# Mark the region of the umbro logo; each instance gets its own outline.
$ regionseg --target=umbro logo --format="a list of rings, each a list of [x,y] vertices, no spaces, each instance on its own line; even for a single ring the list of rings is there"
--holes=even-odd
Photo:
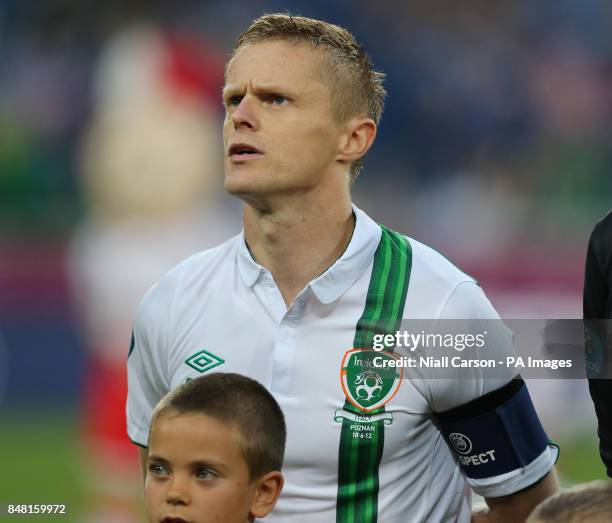
[[[225,363],[225,360],[214,354],[206,350],[201,350],[191,356],[184,362],[199,373],[207,372],[213,368]]]

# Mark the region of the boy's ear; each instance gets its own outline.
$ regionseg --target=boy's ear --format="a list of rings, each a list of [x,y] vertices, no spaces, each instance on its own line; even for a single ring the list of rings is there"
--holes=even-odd
[[[281,471],[273,471],[264,475],[256,481],[255,491],[251,507],[250,513],[253,518],[263,518],[274,508],[284,484],[284,479]]]
[[[352,118],[346,125],[346,132],[343,134],[337,159],[346,162],[351,163],[363,157],[372,145],[376,136],[377,127],[374,121],[369,118]]]

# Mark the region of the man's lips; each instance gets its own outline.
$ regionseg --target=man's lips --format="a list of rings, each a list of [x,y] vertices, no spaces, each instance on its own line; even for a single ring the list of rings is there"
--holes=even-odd
[[[163,523],[188,523],[187,521],[179,517],[166,517],[160,522]]]
[[[263,155],[262,151],[248,143],[232,143],[228,149],[228,155],[233,162],[239,163],[257,158]]]

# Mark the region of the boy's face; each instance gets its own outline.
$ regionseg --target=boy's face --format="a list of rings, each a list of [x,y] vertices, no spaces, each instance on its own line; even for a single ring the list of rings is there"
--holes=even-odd
[[[238,430],[231,425],[202,414],[181,414],[169,413],[159,417],[151,428],[145,488],[145,500],[150,523],[206,523],[210,522],[243,523],[249,521],[256,494],[256,483],[250,481],[249,471],[241,451]]]

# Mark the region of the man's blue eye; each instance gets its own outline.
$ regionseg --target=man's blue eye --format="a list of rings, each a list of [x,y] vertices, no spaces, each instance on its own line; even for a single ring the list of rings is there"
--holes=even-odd
[[[240,104],[241,100],[241,97],[239,96],[233,96],[229,98],[229,100],[228,105],[232,106],[236,106]]]
[[[284,104],[287,100],[284,96],[282,96],[278,95],[273,98],[273,104],[276,105],[280,105]]]

